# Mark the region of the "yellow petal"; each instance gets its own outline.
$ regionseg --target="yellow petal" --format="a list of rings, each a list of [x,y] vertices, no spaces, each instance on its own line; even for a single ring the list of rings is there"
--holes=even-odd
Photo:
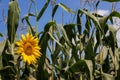
[[[21,45],[20,42],[16,42],[16,45],[19,46]]]
[[[26,39],[24,35],[22,34],[21,36],[23,41],[26,41]]]

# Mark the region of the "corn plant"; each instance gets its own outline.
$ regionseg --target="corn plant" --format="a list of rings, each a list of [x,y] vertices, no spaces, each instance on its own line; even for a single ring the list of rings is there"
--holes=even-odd
[[[36,6],[36,2],[35,0],[31,0],[31,1],[34,5],[35,9],[35,13],[29,13],[25,16],[22,18],[22,22],[26,21],[27,27],[28,25],[26,35],[21,33],[21,37],[17,37],[17,32],[20,20],[19,18],[20,14],[20,8],[17,0],[11,0],[9,3],[8,7],[9,7],[8,11],[7,26],[7,37],[4,41],[0,42],[0,79],[3,80],[120,80],[120,49],[118,46],[118,44],[116,36],[117,32],[120,29],[116,29],[113,25],[113,17],[115,17],[120,18],[120,13],[114,10],[107,15],[103,16],[98,14],[94,12],[93,13],[89,11],[90,10],[85,8],[83,9],[79,9],[76,11],[74,11],[65,5],[61,3],[57,3],[53,5],[51,16],[53,18],[43,26],[44,30],[40,32],[39,31],[39,24],[38,26],[39,21],[44,14],[47,8],[51,1],[47,0],[40,11],[37,10]],[[75,15],[75,20],[76,22],[65,24],[58,24],[55,19],[55,17],[56,13],[59,8],[61,8],[65,11],[71,14]],[[35,26],[34,28],[31,24],[30,17],[35,17]],[[102,1],[106,1],[111,3],[113,2],[117,2],[120,0],[102,0]],[[101,1],[98,0],[96,7],[97,9],[97,7]],[[3,37],[2,33],[0,33],[0,37]]]

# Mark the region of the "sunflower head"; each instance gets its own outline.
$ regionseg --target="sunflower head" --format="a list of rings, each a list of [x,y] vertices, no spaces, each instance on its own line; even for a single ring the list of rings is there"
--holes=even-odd
[[[17,53],[21,55],[23,60],[24,61],[28,63],[28,65],[32,64],[37,62],[37,58],[41,57],[41,54],[40,49],[41,49],[38,45],[38,41],[39,43],[38,38],[36,38],[30,34],[28,32],[25,37],[22,33],[21,40],[17,42],[16,43],[18,47],[17,49]]]

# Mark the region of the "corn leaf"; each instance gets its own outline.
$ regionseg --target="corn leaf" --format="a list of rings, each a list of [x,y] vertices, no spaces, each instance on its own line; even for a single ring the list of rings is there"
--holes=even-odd
[[[55,5],[52,11],[52,18],[54,18],[54,16],[58,8],[58,5]]]
[[[120,0],[103,0],[101,1],[112,2],[119,2]]]
[[[3,37],[2,33],[0,33],[0,37]]]
[[[66,11],[70,13],[74,13],[74,11],[65,5],[61,3],[59,3],[58,6],[59,6],[65,10]]]
[[[13,1],[12,0],[9,4],[8,13],[8,18],[7,22],[8,22],[7,26],[8,32],[8,38],[10,42],[11,43],[15,42],[14,41],[15,36],[17,28],[18,28],[19,18],[19,14],[20,12],[17,0]]]
[[[115,79],[112,75],[105,73],[101,74],[103,75],[103,80],[115,80]]]
[[[43,14],[47,8],[49,4],[50,0],[47,0],[43,7],[40,11],[37,17],[37,21],[39,21]]]

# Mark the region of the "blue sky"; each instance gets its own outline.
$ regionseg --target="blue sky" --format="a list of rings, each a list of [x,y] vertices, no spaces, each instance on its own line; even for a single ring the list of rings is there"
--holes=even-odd
[[[3,9],[4,11],[4,15],[7,20],[7,18],[8,4],[10,0],[1,0],[0,5],[0,32],[3,33],[4,37],[0,38],[0,41],[5,39],[6,38],[7,30],[7,26],[4,21],[3,18]],[[94,5],[91,5],[87,6],[87,5],[83,7],[83,4],[85,4],[80,2],[83,0],[56,0],[56,3],[62,3],[66,5],[70,8],[74,10],[74,11],[78,11],[77,10],[85,7],[92,11],[93,11],[93,7],[92,6]],[[64,24],[71,23],[73,22],[73,17],[76,16],[71,14],[67,12],[66,12],[61,8],[59,8],[56,13],[55,16],[55,18],[54,18],[58,24],[61,24],[62,22],[62,13],[63,11]],[[42,31],[44,27],[47,22],[51,21],[52,7],[50,3],[47,9],[41,19],[40,18],[38,25],[39,23],[39,31]],[[31,0],[18,0],[20,8],[20,18],[22,19],[28,12],[28,4],[29,6],[28,2]],[[111,3],[105,2],[101,2],[99,5],[98,10],[100,10],[102,11],[99,13],[103,14],[101,13],[105,14],[107,13],[110,12],[111,8]],[[37,7],[38,11],[39,12],[46,0],[36,0]],[[31,18],[30,17],[32,26],[35,26],[35,18]],[[32,12],[34,12],[34,8],[32,4],[31,11]],[[119,4],[118,2],[117,7]],[[106,11],[106,13],[104,12]]]

